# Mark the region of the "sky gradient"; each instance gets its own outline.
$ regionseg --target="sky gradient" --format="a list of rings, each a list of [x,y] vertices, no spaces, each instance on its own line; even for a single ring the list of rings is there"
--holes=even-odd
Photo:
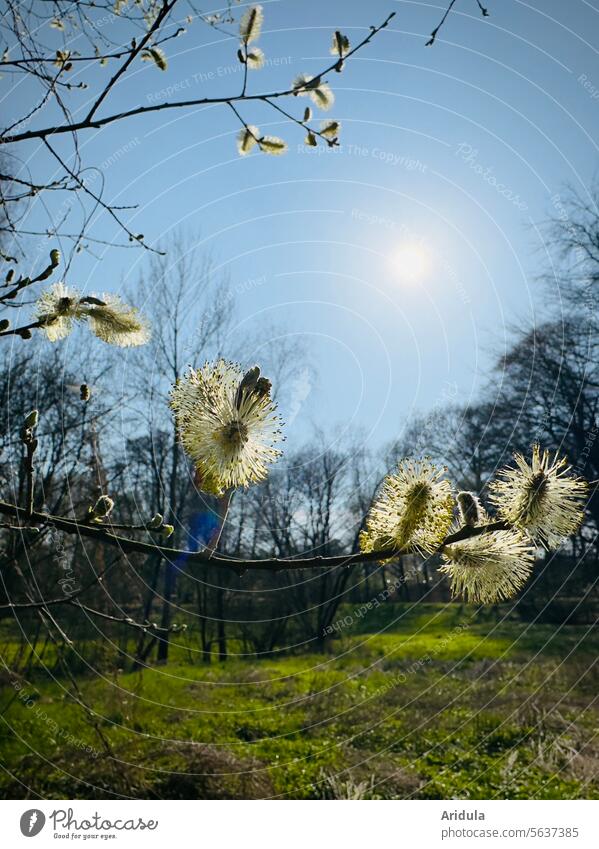
[[[288,435],[299,443],[316,424],[328,431],[362,429],[373,448],[398,436],[407,417],[450,400],[468,404],[481,389],[515,322],[531,323],[543,316],[548,295],[538,281],[553,252],[541,223],[557,213],[567,183],[587,197],[596,172],[599,131],[599,3],[552,0],[487,0],[490,17],[483,19],[474,0],[459,0],[432,48],[425,48],[426,38],[444,11],[441,3],[377,1],[369,2],[264,2],[265,21],[260,44],[270,62],[249,77],[252,93],[284,87],[300,72],[314,72],[328,64],[331,32],[339,27],[354,43],[391,11],[397,12],[390,26],[348,63],[343,74],[329,76],[337,101],[326,116],[342,121],[341,146],[335,150],[305,147],[302,131],[260,104],[242,106],[243,118],[266,132],[284,137],[290,146],[286,156],[236,155],[237,122],[225,106],[166,111],[84,134],[82,152],[85,162],[102,165],[106,200],[140,205],[126,220],[152,244],[182,229],[214,257],[217,269],[230,278],[238,321],[233,335],[276,331],[302,339],[318,376],[308,369],[287,394]],[[241,83],[235,41],[195,21],[186,35],[166,45],[170,69],[164,74],[149,63],[139,63],[106,104],[105,112],[136,105],[237,91]],[[88,291],[129,289],[148,260],[142,251],[108,249],[78,256],[67,281]],[[405,274],[405,244],[422,252],[428,267],[423,275]],[[19,155],[32,169],[45,163],[38,141],[21,145]],[[92,235],[115,239],[117,230],[107,216],[97,218]],[[17,87],[5,107],[17,110],[25,93]],[[285,105],[300,116],[306,101],[299,99]],[[248,362],[260,362],[260,347],[248,352]],[[80,110],[84,112],[88,96],[82,92]]]

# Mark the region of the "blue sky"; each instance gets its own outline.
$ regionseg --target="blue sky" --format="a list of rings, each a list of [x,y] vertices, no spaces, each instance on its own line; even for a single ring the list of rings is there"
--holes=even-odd
[[[599,3],[582,0],[487,0],[491,17],[482,20],[475,1],[459,0],[432,49],[423,44],[445,8],[437,3],[373,0],[369,3],[283,0],[264,3],[265,23],[260,45],[273,64],[249,76],[252,92],[284,87],[300,72],[314,72],[328,63],[331,32],[338,27],[355,42],[394,9],[393,23],[347,65],[343,74],[329,76],[337,99],[329,115],[343,122],[340,150],[306,149],[302,132],[260,104],[243,106],[244,118],[264,131],[284,137],[290,146],[286,157],[237,156],[234,139],[239,127],[226,106],[166,111],[82,135],[84,160],[104,164],[105,197],[116,203],[139,203],[127,221],[151,243],[181,228],[196,236],[231,280],[236,302],[237,334],[272,327],[302,339],[318,371],[318,380],[297,383],[290,436],[301,440],[312,426],[362,428],[372,448],[395,437],[410,412],[426,410],[449,399],[467,404],[483,385],[496,352],[501,350],[515,321],[531,322],[543,315],[546,294],[537,280],[551,250],[537,226],[555,212],[555,197],[569,183],[585,195],[596,172],[599,131]],[[138,104],[238,91],[241,81],[233,41],[196,21],[185,36],[165,46],[170,66],[166,73],[141,62],[106,104],[106,112]],[[92,291],[130,287],[146,261],[143,252],[111,249],[94,256],[79,255],[68,280]],[[44,162],[37,142],[21,146],[20,155],[33,167]],[[105,215],[96,221],[94,234],[103,238],[117,235]],[[426,265],[424,273],[406,276],[406,253]],[[300,98],[286,106],[300,115],[306,102]],[[248,353],[248,360],[260,361],[260,349]]]

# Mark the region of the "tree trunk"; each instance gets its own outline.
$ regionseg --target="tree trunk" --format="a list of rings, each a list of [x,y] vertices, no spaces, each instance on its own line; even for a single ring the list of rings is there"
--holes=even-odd
[[[176,576],[174,564],[165,560],[165,569],[162,612],[161,621],[161,628],[166,629],[170,628],[172,617],[172,612],[171,601],[174,593]],[[159,663],[164,663],[168,660],[169,642],[169,633],[167,629],[157,638],[158,644],[157,659]]]
[[[224,616],[224,600],[225,590],[219,587],[216,592],[217,592],[216,600],[217,602],[217,632],[218,654],[219,662],[225,662],[227,659],[227,647],[226,630]]]
[[[148,621],[150,618],[152,606],[155,598],[162,558],[159,556],[150,555],[146,561],[149,566],[155,560],[155,565],[150,584],[144,605],[142,622]],[[155,637],[151,636],[148,644],[146,644],[146,633],[142,631],[139,636],[134,663],[133,664],[133,670],[138,669],[145,661],[155,641]]]

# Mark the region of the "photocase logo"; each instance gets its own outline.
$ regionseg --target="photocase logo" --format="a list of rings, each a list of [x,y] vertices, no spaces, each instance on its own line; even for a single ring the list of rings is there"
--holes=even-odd
[[[23,835],[27,837],[33,837],[40,833],[45,824],[46,818],[42,811],[38,809],[31,809],[24,812],[20,819],[20,828]]]

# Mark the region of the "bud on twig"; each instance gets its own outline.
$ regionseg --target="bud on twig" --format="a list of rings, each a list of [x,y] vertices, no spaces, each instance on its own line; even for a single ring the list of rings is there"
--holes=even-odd
[[[24,423],[24,427],[32,429],[38,426],[39,416],[38,410],[34,409],[26,417]]]
[[[162,526],[163,522],[163,516],[157,512],[147,524],[148,529],[152,529],[153,530],[158,529]]]
[[[463,491],[457,494],[457,501],[461,519],[464,525],[474,527],[480,523],[480,507],[477,496],[470,492]]]
[[[39,413],[34,408],[26,417],[20,432],[20,437],[26,449],[25,465],[26,479],[26,483],[25,508],[27,517],[31,519],[34,509],[34,491],[35,475],[34,458],[35,452],[38,446],[38,441],[34,435],[34,431],[38,424],[39,418]]]
[[[92,520],[96,520],[106,518],[112,511],[114,507],[114,503],[113,499],[106,495],[103,495],[98,498],[93,508],[88,509],[88,517]]]

